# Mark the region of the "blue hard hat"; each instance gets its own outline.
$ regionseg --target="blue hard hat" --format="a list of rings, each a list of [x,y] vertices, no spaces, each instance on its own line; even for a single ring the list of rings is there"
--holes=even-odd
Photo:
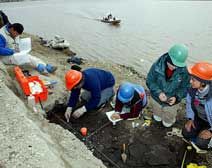
[[[119,88],[118,94],[118,98],[122,103],[126,103],[132,100],[132,99],[134,95],[134,89],[132,84],[127,82],[125,83],[123,83]]]

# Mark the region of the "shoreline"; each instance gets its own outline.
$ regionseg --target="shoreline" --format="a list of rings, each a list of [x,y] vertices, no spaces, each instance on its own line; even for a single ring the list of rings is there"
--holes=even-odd
[[[19,87],[14,77],[13,66],[11,65],[8,66],[0,63],[0,68],[3,73],[0,74],[0,108],[1,114],[0,123],[0,133],[5,136],[0,138],[0,148],[1,152],[0,159],[0,167],[10,167],[14,166],[24,168],[28,166],[33,167],[74,167],[79,168],[86,164],[90,168],[96,167],[103,168],[105,167],[100,160],[93,156],[92,152],[70,132],[55,124],[51,123],[40,113],[41,109],[37,103],[36,108],[40,112],[36,113],[27,106],[27,101]],[[47,101],[42,103],[47,112],[48,111],[53,108],[56,102],[66,102],[69,95],[65,88],[64,79],[64,75],[67,70],[70,69],[70,64],[67,63],[67,54],[41,45],[39,37],[36,35],[31,35],[26,33],[22,37],[31,37],[32,41],[32,49],[31,54],[47,62],[58,66],[58,69],[54,75],[48,76],[48,79],[58,80],[58,83],[49,97]],[[109,70],[113,73],[116,79],[116,86],[117,88],[120,82],[128,80],[134,82],[140,83],[145,81],[144,79],[140,78],[138,72],[129,67],[125,67],[124,65],[119,65],[106,62],[101,62],[85,60],[84,64],[81,66],[82,68],[91,67],[97,67]],[[25,66],[20,67],[26,70],[29,70],[32,75],[39,75],[41,78],[44,77],[32,68]],[[50,155],[49,156],[47,160],[46,155]],[[8,99],[1,99],[5,97]],[[9,132],[4,130],[11,130]]]
[[[97,167],[100,168],[104,168],[102,161],[96,158],[90,150],[70,132],[64,129],[60,126],[50,122],[40,113],[35,113],[30,109],[28,108],[26,99],[18,91],[17,85],[14,78],[13,66],[7,66],[0,63],[0,70],[5,73],[0,73],[0,109],[1,113],[0,124],[0,148],[1,152],[0,159],[0,167],[12,167],[14,166],[22,168],[29,167],[69,167],[80,168],[85,165],[89,168]],[[62,103],[66,102],[69,95],[65,88],[64,79],[65,72],[72,66],[67,61],[68,57],[67,53],[52,49],[41,45],[39,37],[36,35],[26,34],[22,37],[31,37],[32,41],[32,49],[31,54],[47,62],[58,66],[58,69],[54,75],[50,75],[47,77],[41,75],[33,69],[24,66],[20,66],[30,71],[33,75],[38,75],[45,78],[57,80],[58,83],[53,90],[53,94],[50,95],[47,101],[43,103],[45,110],[48,111],[54,107],[57,101]],[[111,71],[114,75],[116,80],[115,88],[117,88],[121,82],[128,81],[142,85],[146,89],[145,79],[146,81],[146,76],[142,75],[132,67],[112,63],[104,61],[96,61],[84,60],[84,64],[80,65],[83,69],[89,67],[96,67]],[[133,132],[131,125],[129,124],[127,128]],[[207,157],[212,158],[212,157],[209,151]],[[41,110],[38,104],[37,106],[38,110]],[[209,166],[212,166],[212,163],[209,162]],[[182,123],[178,123],[180,126]]]

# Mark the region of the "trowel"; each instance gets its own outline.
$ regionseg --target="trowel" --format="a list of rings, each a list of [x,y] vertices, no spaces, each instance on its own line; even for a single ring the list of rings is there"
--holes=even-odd
[[[207,152],[207,150],[200,149],[195,143],[191,141],[191,144],[196,151],[196,153],[202,154],[206,154]]]
[[[126,163],[127,157],[126,151],[126,147],[125,142],[122,147],[123,149],[121,156],[123,163]]]

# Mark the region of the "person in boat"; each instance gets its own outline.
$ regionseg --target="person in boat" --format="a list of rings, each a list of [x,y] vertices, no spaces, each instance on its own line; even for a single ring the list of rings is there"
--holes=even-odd
[[[112,73],[111,72],[100,69],[94,68],[89,68],[82,71],[75,66],[74,69],[72,69],[66,72],[65,77],[66,86],[67,90],[71,91],[70,97],[69,99],[68,106],[65,113],[65,117],[68,123],[71,116],[76,119],[80,117],[86,112],[90,112],[96,110],[97,110],[110,100],[111,100],[115,93],[114,92],[115,79]],[[77,105],[79,98],[85,102],[82,107],[78,108]],[[81,95],[81,91],[82,89],[82,93]]]
[[[113,21],[117,20],[115,19],[117,18],[113,17]]]
[[[4,64],[17,65],[21,65],[28,64],[32,66],[37,69],[40,73],[52,73],[56,71],[57,67],[45,63],[41,60],[29,54],[23,54],[25,55],[21,56],[25,58],[20,60],[20,57],[13,54],[20,52],[19,49],[19,35],[21,35],[23,33],[24,29],[23,25],[19,23],[15,23],[13,24],[8,24],[4,26],[0,29],[0,59]]]
[[[191,84],[191,89],[190,87],[188,94],[187,92],[186,105],[186,114],[187,122],[186,122],[182,132],[185,139],[195,141],[196,145],[203,149],[205,149],[212,148],[212,64],[207,62],[199,62],[190,67],[188,70],[191,76],[190,82]]]
[[[112,18],[112,14],[110,13],[107,18],[109,19],[107,20],[111,20]]]
[[[143,87],[139,85],[128,82],[125,82],[119,86],[119,88],[117,91],[117,93],[115,105],[115,112],[112,116],[112,118],[117,119],[131,119],[138,118],[143,109],[147,104],[147,96]]]
[[[189,82],[190,78],[186,66],[186,60],[188,56],[188,50],[186,46],[182,44],[176,44],[170,48],[168,52],[163,55],[153,64],[148,73],[146,83],[151,95],[150,100],[150,104],[152,105],[153,117],[154,120],[162,123],[164,127],[170,127],[176,122],[177,111],[181,109],[179,103],[182,99],[186,97],[187,91],[190,86]]]

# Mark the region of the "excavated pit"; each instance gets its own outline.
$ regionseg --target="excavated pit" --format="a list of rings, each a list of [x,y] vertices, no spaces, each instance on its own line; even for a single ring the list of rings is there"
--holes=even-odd
[[[171,128],[166,128],[162,127],[159,123],[152,122],[151,127],[143,127],[144,119],[139,119],[132,121],[122,121],[113,126],[106,117],[105,112],[112,110],[113,109],[109,105],[95,112],[86,114],[79,119],[71,119],[69,123],[67,123],[64,117],[64,113],[66,109],[66,106],[62,104],[58,104],[49,112],[47,117],[50,122],[55,123],[61,125],[65,129],[67,129],[77,136],[81,140],[85,143],[89,150],[91,150],[96,157],[102,160],[105,165],[109,168],[156,168],[176,168],[181,167],[183,156],[187,145],[183,142],[181,138],[175,136],[169,137],[166,136],[167,131],[171,131]],[[191,162],[202,162],[204,157],[198,155],[193,151],[189,152],[185,161],[185,165]],[[123,163],[121,156],[123,149],[123,144],[127,145],[126,146],[126,150],[127,158],[126,163]],[[87,127],[88,133],[86,137],[83,137],[80,133],[80,128]],[[139,124],[137,128],[132,128],[132,122]],[[180,123],[176,123],[175,126],[180,128]]]

